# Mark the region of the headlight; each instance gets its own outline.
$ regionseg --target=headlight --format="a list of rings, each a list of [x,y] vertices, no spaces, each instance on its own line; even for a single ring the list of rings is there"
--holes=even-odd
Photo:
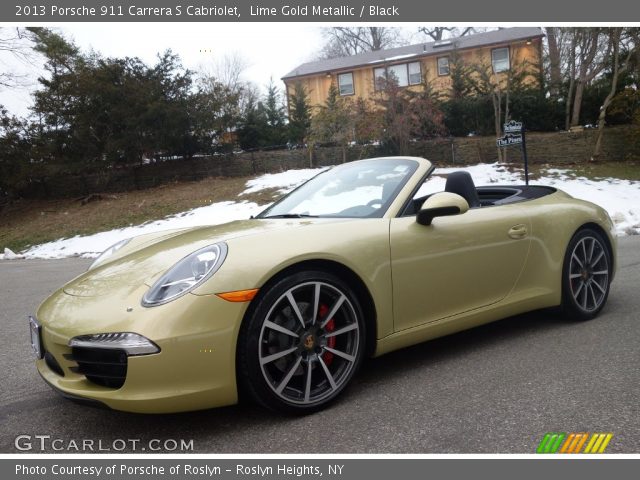
[[[143,296],[142,305],[148,307],[160,305],[171,301],[189,292],[212,276],[221,266],[226,256],[227,248],[226,243],[218,243],[201,249],[183,258],[164,274]]]
[[[72,338],[69,343],[69,347],[112,349],[117,349],[124,350],[129,356],[154,354],[159,352],[160,348],[154,343],[145,337],[136,333],[126,332],[120,332],[116,333],[104,333],[100,334],[84,335]]]
[[[88,270],[90,270],[102,263],[116,252],[127,244],[131,239],[130,238],[119,241],[108,248],[101,254],[95,260],[91,265]]]

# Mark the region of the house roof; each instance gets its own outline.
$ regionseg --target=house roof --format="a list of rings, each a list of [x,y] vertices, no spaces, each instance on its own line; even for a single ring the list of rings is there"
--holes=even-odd
[[[417,58],[449,52],[455,49],[467,49],[528,39],[542,37],[542,30],[537,27],[514,27],[460,37],[370,52],[366,52],[351,56],[316,61],[304,63],[282,77],[283,80],[303,76],[348,69],[358,67],[402,60],[408,60],[413,57]]]

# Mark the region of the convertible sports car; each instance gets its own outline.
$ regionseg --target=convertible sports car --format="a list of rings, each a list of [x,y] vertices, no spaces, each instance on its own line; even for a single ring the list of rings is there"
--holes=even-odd
[[[615,269],[616,245],[612,221],[602,208],[547,186],[475,186],[467,171],[449,173],[444,192],[433,192],[432,163],[417,157],[389,157],[350,162],[324,171],[253,218],[216,226],[200,227],[139,236],[112,246],[84,273],[50,296],[30,319],[31,337],[38,370],[46,382],[70,398],[100,403],[118,410],[155,413],[202,409],[236,403],[239,391],[268,408],[300,414],[324,407],[343,391],[366,356],[377,356],[416,343],[531,310],[560,305],[566,315],[581,321],[595,317],[605,305]]]

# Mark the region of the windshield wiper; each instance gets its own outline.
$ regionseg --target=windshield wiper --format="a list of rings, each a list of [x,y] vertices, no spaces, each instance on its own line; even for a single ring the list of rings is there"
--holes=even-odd
[[[260,218],[266,219],[279,218],[317,218],[318,216],[317,215],[301,214],[289,213],[287,214],[271,215]]]

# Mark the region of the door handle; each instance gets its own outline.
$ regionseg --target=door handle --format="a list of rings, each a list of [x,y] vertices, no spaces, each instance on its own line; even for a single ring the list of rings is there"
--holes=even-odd
[[[509,237],[513,239],[519,239],[523,238],[528,234],[527,230],[526,225],[522,224],[518,224],[510,228],[508,232]]]

